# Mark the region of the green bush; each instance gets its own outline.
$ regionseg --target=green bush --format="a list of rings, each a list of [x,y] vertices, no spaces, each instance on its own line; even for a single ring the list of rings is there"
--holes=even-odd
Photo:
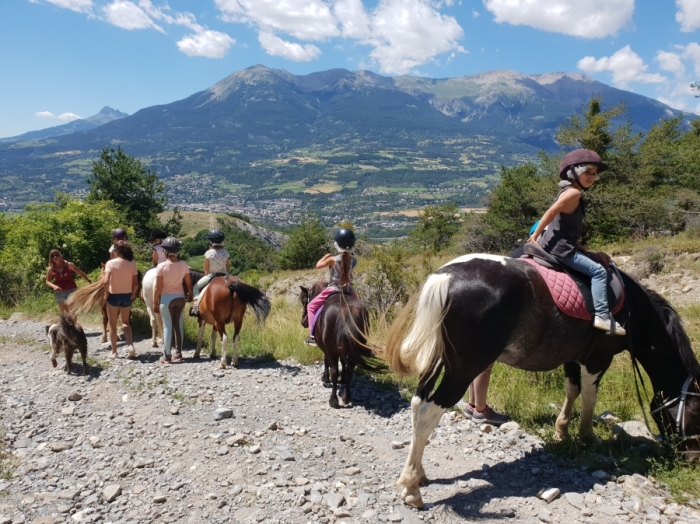
[[[283,247],[282,251],[279,258],[279,264],[281,269],[307,269],[315,267],[316,262],[321,258],[329,251],[330,243],[318,218],[315,214],[309,212],[302,215],[300,225],[291,229],[288,240]]]
[[[56,203],[28,206],[25,213],[9,219],[0,220],[0,284],[2,290],[0,297],[3,301],[16,302],[18,298],[16,290],[19,284],[23,289],[23,294],[46,290],[44,282],[50,249],[60,249],[66,259],[74,263],[85,272],[90,272],[108,259],[108,249],[112,242],[111,231],[124,223],[124,217],[110,201],[87,203],[59,194]],[[134,233],[127,227],[129,234]]]

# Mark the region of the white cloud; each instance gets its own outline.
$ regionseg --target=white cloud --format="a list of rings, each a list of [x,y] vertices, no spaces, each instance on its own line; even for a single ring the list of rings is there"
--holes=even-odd
[[[685,68],[680,58],[677,54],[669,52],[663,51],[659,51],[656,56],[656,59],[659,63],[660,68],[663,70],[672,72],[676,74],[682,74],[685,72]]]
[[[181,52],[189,56],[198,56],[210,58],[223,58],[231,47],[236,41],[228,35],[217,31],[207,30],[203,30],[199,32],[185,37],[178,41],[177,45]]]
[[[634,9],[634,0],[559,0],[555,1],[547,0],[484,0],[484,6],[495,15],[495,21],[499,23],[508,23],[514,25],[525,25],[542,30],[567,34],[584,38],[601,38],[615,33],[631,20]]]
[[[145,11],[135,4],[127,0],[116,0],[102,8],[107,21],[116,26],[128,30],[134,30],[152,28],[164,33],[162,28],[153,21]]]
[[[62,8],[67,9],[78,12],[90,12],[93,6],[92,0],[46,0],[50,3]]]
[[[247,22],[258,26],[262,31],[288,34],[293,37],[302,40],[320,41],[340,34],[336,20],[329,6],[321,0],[215,0],[216,4],[223,13],[225,20],[235,22]]]
[[[680,24],[682,32],[691,32],[700,27],[700,1],[696,0],[676,0],[676,3],[678,10],[676,14],[676,21]]]
[[[321,52],[319,48],[311,44],[303,46],[299,44],[286,41],[267,31],[261,31],[258,37],[259,41],[268,54],[275,56],[280,56],[289,60],[300,62],[308,62],[320,56]]]
[[[627,45],[609,57],[604,57],[597,59],[591,56],[587,56],[578,61],[577,67],[582,70],[589,73],[605,72],[606,71],[612,72],[612,82],[619,87],[627,87],[629,83],[633,82],[650,83],[658,83],[666,81],[666,77],[656,73],[646,73],[648,67],[638,55],[632,51],[630,46]]]
[[[294,60],[310,60],[320,55],[320,50],[315,46],[304,46],[303,41],[324,41],[336,37],[346,38],[371,47],[369,55],[382,72],[393,74],[406,74],[415,67],[433,61],[438,55],[448,52],[467,52],[457,43],[464,33],[454,17],[444,15],[438,10],[445,5],[452,5],[452,1],[414,0],[380,0],[373,10],[367,12],[361,0],[215,0],[224,20],[236,23],[246,23],[258,28],[260,42],[267,51]],[[288,35],[303,42],[298,44],[283,40],[282,35]]]
[[[700,76],[700,45],[693,42],[684,47],[682,46],[678,46],[676,47],[683,51],[681,56],[685,59],[690,60],[694,68],[694,74]]]
[[[58,118],[60,120],[67,121],[71,121],[83,118],[74,113],[70,112],[66,112],[59,115]]]
[[[57,118],[54,114],[49,111],[40,111],[35,114],[36,117],[45,118]]]
[[[382,71],[391,74],[407,74],[415,67],[433,60],[435,56],[450,51],[466,52],[456,41],[464,35],[462,29],[453,17],[443,15],[437,11],[428,3],[422,0],[382,0],[372,16],[372,37],[369,42],[376,47],[369,53],[379,64]]]
[[[475,19],[476,18],[480,16],[480,13],[474,9],[472,9],[472,15]]]

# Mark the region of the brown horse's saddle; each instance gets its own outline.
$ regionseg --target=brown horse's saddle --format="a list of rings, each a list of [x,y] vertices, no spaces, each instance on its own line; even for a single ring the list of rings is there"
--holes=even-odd
[[[555,302],[561,311],[568,315],[590,321],[595,313],[591,288],[591,281],[589,277],[563,264],[537,244],[528,243],[524,246],[521,258],[535,266],[543,277],[549,288]],[[607,268],[608,278],[608,300],[612,313],[615,314],[621,310],[625,299],[624,287],[617,273],[612,268]]]

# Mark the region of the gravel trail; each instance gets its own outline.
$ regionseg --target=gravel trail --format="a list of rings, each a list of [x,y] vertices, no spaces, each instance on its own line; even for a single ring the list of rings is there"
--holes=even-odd
[[[40,523],[251,522],[287,523],[326,522],[433,522],[614,523],[621,522],[700,523],[699,510],[668,503],[663,489],[638,475],[616,479],[604,471],[563,469],[542,447],[542,442],[511,423],[505,428],[478,427],[455,411],[444,415],[425,452],[424,465],[432,483],[422,489],[426,510],[417,512],[403,505],[394,486],[405,460],[410,436],[410,409],[398,393],[361,376],[355,380],[353,407],[333,411],[328,405],[329,391],[320,384],[321,366],[302,366],[292,361],[271,362],[243,358],[239,369],[218,370],[211,360],[191,361],[192,351],[185,351],[185,362],[168,367],[157,363],[158,350],[150,348],[150,340],[137,341],[139,360],[107,360],[108,346],[100,344],[97,328],[87,329],[90,357],[102,366],[91,365],[90,376],[67,375],[49,364],[43,323],[11,319],[0,324],[0,423],[8,458],[16,464],[13,477],[0,481],[0,524]],[[81,373],[80,358],[72,370]]]

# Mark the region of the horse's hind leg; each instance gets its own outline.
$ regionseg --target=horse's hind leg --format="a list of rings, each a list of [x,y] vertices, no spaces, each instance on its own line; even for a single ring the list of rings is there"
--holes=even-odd
[[[222,346],[222,354],[220,364],[220,369],[225,369],[227,365],[227,348],[228,338],[225,329],[225,325],[222,325],[220,331]]]
[[[555,440],[561,440],[569,437],[569,428],[571,413],[575,402],[581,391],[581,376],[580,365],[577,363],[568,363],[564,365],[566,380],[565,390],[566,394],[566,398],[556,422],[555,426],[556,430],[555,435]]]
[[[593,416],[596,403],[599,380],[611,362],[609,362],[599,373],[590,373],[584,364],[582,367],[582,379],[581,383],[582,389],[581,421],[580,425],[579,434],[582,439],[591,440],[595,439],[595,435],[593,429]]]
[[[350,386],[351,382],[353,376],[355,363],[348,360],[350,359],[344,359],[343,366],[343,374],[344,389],[342,397],[343,402],[347,405],[351,402],[351,390]]]
[[[199,322],[199,330],[197,340],[197,344],[195,352],[193,358],[196,359],[200,358],[200,355],[202,344],[204,329],[206,324],[200,319]]]
[[[421,378],[421,383],[426,380],[425,386],[420,384],[416,394],[411,401],[413,431],[411,445],[406,464],[397,483],[397,487],[402,488],[401,497],[408,505],[418,508],[422,508],[424,504],[420,493],[419,484],[428,480],[422,465],[422,456],[429,437],[432,432],[438,424],[443,413],[463,396],[469,383],[476,377],[461,373],[446,373],[439,387],[433,395],[427,400],[429,394],[439,374],[437,371],[432,378]]]
[[[87,364],[87,349],[83,350],[83,349],[80,350],[82,362],[82,368],[83,376],[86,376],[88,367]]]
[[[326,360],[328,361],[327,364],[330,370],[330,378],[332,386],[331,397],[330,395],[329,403],[331,407],[336,409],[340,407],[337,395],[337,388],[339,375],[338,364],[338,360],[337,356],[330,357],[327,353]]]
[[[72,358],[74,350],[72,349],[65,348],[64,352],[65,352],[66,363],[65,364],[65,368],[64,368],[67,374],[71,375]]]
[[[238,355],[240,339],[240,332],[242,324],[242,320],[241,322],[234,324],[234,330],[233,349],[232,360],[231,365],[234,367],[238,367]]]
[[[210,355],[210,359],[215,359],[216,357],[216,339],[217,331],[215,327],[213,325],[211,334]]]
[[[157,338],[158,332],[158,323],[157,316],[154,311],[150,306],[147,306],[147,311],[149,315],[150,323],[152,331],[152,347],[157,348],[158,346]]]
[[[109,340],[107,340],[108,325],[108,317],[106,307],[106,302],[102,307],[101,311],[102,315],[102,327],[103,327],[101,339],[101,343],[105,343]]]

